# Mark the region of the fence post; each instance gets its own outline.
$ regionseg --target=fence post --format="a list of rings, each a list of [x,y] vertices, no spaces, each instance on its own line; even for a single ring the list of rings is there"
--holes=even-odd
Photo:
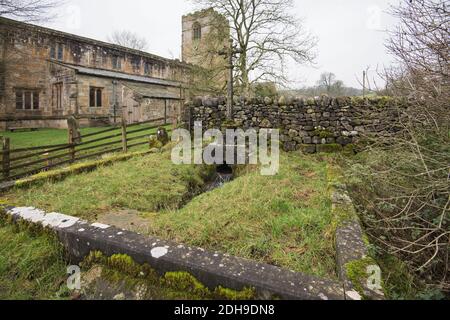
[[[126,153],[127,153],[128,149],[127,144],[127,127],[125,119],[122,119],[122,124],[121,129],[122,127],[122,144],[123,152]]]
[[[70,147],[69,148],[70,158],[71,162],[74,162],[75,160],[75,136],[74,131],[73,129],[69,129],[68,134],[69,132],[69,143]]]
[[[9,178],[10,174],[10,138],[6,137],[2,137],[2,144],[3,158],[2,160],[3,176],[6,181]]]

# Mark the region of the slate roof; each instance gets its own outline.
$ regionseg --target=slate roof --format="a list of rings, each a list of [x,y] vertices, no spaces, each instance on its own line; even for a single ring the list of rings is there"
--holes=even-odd
[[[129,83],[123,83],[124,85],[135,92],[140,95],[144,98],[163,99],[180,100],[180,94],[178,93],[166,91],[164,92],[158,92],[153,89],[155,88],[150,88],[143,86],[136,85]]]
[[[128,74],[114,71],[92,68],[81,66],[62,63],[57,63],[63,66],[76,70],[77,73],[94,76],[111,78],[115,79],[145,83],[166,86],[176,87],[180,87],[181,83],[173,81],[162,79],[150,77],[135,75]]]

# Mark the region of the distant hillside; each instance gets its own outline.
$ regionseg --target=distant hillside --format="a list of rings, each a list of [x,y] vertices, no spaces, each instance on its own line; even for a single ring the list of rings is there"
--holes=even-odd
[[[333,90],[332,92],[327,92],[327,90],[320,86],[316,86],[312,87],[307,87],[299,89],[287,90],[279,90],[280,95],[296,96],[313,97],[323,95],[325,94],[331,96],[359,96],[363,95],[363,91],[361,89],[357,89],[352,87],[342,87],[337,90]]]

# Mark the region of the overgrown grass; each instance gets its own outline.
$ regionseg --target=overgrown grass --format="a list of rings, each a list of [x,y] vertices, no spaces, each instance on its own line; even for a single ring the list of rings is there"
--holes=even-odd
[[[335,278],[335,254],[333,245],[334,233],[331,212],[331,202],[327,193],[327,182],[326,161],[319,156],[305,156],[299,153],[282,154],[279,174],[275,176],[260,176],[260,170],[247,168],[233,181],[220,188],[201,195],[186,203],[204,184],[211,170],[202,166],[175,166],[170,160],[170,153],[166,152],[133,159],[107,167],[102,167],[93,172],[72,176],[60,182],[49,182],[23,190],[17,189],[6,196],[5,202],[23,206],[33,206],[49,211],[56,211],[92,220],[119,209],[133,209],[139,211],[145,225],[140,231],[147,229],[150,234],[171,240],[272,264],[313,275]]]
[[[247,172],[221,188],[201,195],[180,210],[146,214],[149,221],[149,232],[154,235],[192,245],[198,246],[264,262],[319,276],[335,278],[335,254],[333,246],[334,231],[331,222],[331,203],[327,193],[326,162],[318,157],[307,157],[299,153],[281,154],[280,174],[272,177],[261,176],[259,170]]]
[[[18,205],[34,206],[49,212],[56,211],[94,221],[98,215],[119,208],[124,208],[142,211],[156,211],[168,208],[176,209],[190,198],[192,193],[201,188],[210,171],[206,166],[176,166],[170,160],[169,152],[133,158],[127,161],[118,163],[108,166],[100,167],[94,171],[71,176],[60,182],[47,181],[42,184],[32,186],[26,189],[16,189],[6,196],[6,201]]]
[[[66,264],[65,266],[62,247],[58,245],[57,241],[45,235],[35,236],[26,231],[21,231],[15,226],[0,223],[0,300],[10,299],[13,300],[36,300],[61,299],[68,296],[68,292],[64,288],[66,276]]]

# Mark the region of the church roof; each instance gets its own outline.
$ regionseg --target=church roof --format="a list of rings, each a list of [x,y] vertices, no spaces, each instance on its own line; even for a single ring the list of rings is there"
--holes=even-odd
[[[54,62],[65,67],[75,70],[77,73],[82,74],[94,76],[111,78],[121,80],[132,81],[136,82],[152,84],[164,86],[177,87],[183,86],[180,82],[150,77],[145,76],[133,75],[125,73],[120,72],[101,69],[91,68],[77,65],[73,65],[64,63]]]

